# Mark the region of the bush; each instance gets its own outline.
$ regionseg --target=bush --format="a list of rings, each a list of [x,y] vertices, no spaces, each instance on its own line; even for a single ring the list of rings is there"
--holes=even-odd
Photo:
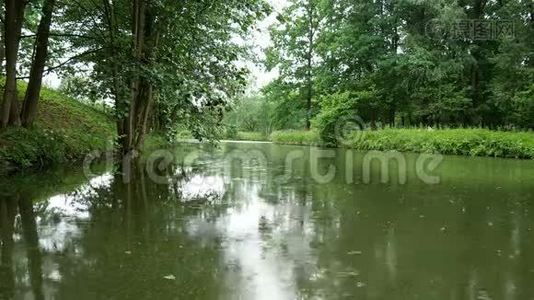
[[[227,125],[225,129],[226,129],[225,136],[226,138],[231,139],[236,139],[238,135],[238,131],[237,126],[233,125]]]
[[[333,94],[322,98],[321,105],[321,112],[314,118],[313,123],[314,128],[316,128],[321,139],[325,144],[333,146],[337,145],[336,127],[341,119],[347,117],[354,112],[353,107],[354,104],[348,93],[344,93],[340,94]]]

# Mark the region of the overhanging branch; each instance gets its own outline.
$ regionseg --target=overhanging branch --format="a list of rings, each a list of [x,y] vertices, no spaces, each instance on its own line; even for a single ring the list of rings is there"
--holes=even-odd
[[[55,70],[56,70],[63,67],[76,60],[79,59],[84,56],[95,53],[104,49],[100,48],[99,49],[91,50],[84,52],[69,58],[63,62],[55,66],[47,68],[43,73],[43,76],[47,75]],[[29,75],[24,77],[19,77],[16,79],[29,79]]]

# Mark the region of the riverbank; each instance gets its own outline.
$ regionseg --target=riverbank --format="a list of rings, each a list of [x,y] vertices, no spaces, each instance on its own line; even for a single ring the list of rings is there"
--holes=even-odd
[[[13,171],[25,169],[37,169],[60,163],[64,164],[82,160],[86,154],[96,150],[103,151],[108,147],[108,143],[113,140],[116,133],[114,123],[111,117],[91,106],[82,103],[53,90],[44,88],[41,93],[40,108],[34,127],[30,129],[20,128],[11,128],[0,132],[0,175]],[[21,98],[27,86],[23,83],[18,83],[19,96]]]
[[[534,132],[513,132],[493,131],[485,129],[448,129],[438,130],[416,129],[384,129],[373,131],[363,131],[346,138],[343,146],[360,150],[367,150],[388,151],[393,150],[401,152],[428,153],[438,153],[446,155],[477,156],[525,159],[534,159]],[[271,134],[271,141],[280,144],[311,145],[324,145],[318,133],[314,131],[278,131]]]

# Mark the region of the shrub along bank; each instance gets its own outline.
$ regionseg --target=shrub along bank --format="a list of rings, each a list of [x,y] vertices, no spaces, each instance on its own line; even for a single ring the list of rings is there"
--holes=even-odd
[[[442,129],[438,130],[416,129],[393,129],[367,130],[347,137],[344,141],[343,146],[360,150],[369,150],[388,151],[393,150],[401,152],[430,153],[438,153],[449,155],[480,156],[508,158],[534,159],[534,132],[516,132],[494,131],[483,129]],[[321,141],[319,132],[313,131],[282,131],[274,132],[271,136],[271,140],[276,143],[285,144],[310,145],[327,145]]]

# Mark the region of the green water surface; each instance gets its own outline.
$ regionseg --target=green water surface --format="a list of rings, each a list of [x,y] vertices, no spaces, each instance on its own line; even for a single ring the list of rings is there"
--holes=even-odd
[[[246,143],[225,143],[218,148],[197,144],[185,144],[171,151],[175,162],[151,174],[137,169],[128,184],[113,172],[99,171],[89,179],[77,168],[0,179],[0,299],[414,299],[534,299],[534,162],[483,158],[445,157],[437,169],[429,173],[439,179],[439,184],[429,184],[418,178],[415,167],[418,156],[413,154],[402,155],[406,160],[406,183],[400,184],[399,164],[389,163],[390,176],[382,182],[380,164],[372,164],[368,183],[364,177],[364,153],[351,152],[352,160],[347,159],[347,150],[335,150],[329,158],[313,159],[315,148]],[[324,181],[327,171],[333,171],[334,177]],[[287,165],[288,156],[297,158]]]

